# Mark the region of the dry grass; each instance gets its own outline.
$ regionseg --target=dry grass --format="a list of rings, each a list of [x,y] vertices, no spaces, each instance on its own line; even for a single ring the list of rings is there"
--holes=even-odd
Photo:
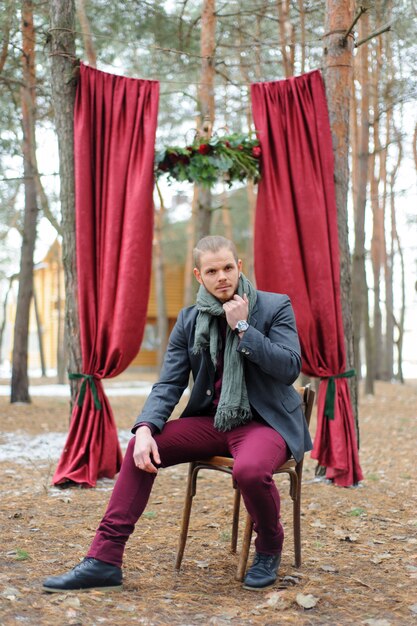
[[[298,572],[292,568],[291,512],[287,486],[282,476],[283,521],[288,532],[279,581],[274,588],[258,593],[244,591],[234,579],[237,557],[229,553],[232,496],[230,478],[216,473],[201,474],[182,571],[177,575],[173,568],[187,467],[180,466],[161,472],[146,513],[139,523],[126,551],[124,591],[110,595],[101,592],[44,595],[39,587],[43,577],[70,568],[84,555],[107,502],[113,482],[106,481],[94,490],[75,489],[62,491],[49,487],[55,462],[2,463],[0,582],[0,624],[60,625],[141,624],[150,626],[247,625],[277,626],[286,624],[386,626],[416,624],[417,532],[416,479],[417,385],[402,386],[379,383],[375,398],[361,397],[361,461],[366,480],[360,489],[343,489],[314,481],[314,462],[306,455],[303,492],[303,566]],[[6,398],[0,398],[0,423],[2,432],[26,433],[28,440],[35,434],[67,430],[67,401],[49,398],[37,399],[29,406],[10,406]],[[138,398],[112,398],[112,403],[119,428],[129,428],[139,407]],[[306,610],[297,604],[297,594],[311,594],[319,600],[314,608]]]

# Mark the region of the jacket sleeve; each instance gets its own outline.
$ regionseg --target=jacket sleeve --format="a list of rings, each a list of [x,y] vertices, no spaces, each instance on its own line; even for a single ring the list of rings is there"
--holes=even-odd
[[[184,327],[183,311],[181,311],[170,336],[161,371],[159,381],[154,384],[141,413],[139,414],[131,432],[135,432],[140,423],[146,422],[154,425],[160,432],[167,421],[188,385],[190,372],[190,364],[188,352],[188,342]]]
[[[272,317],[269,331],[265,334],[253,326],[249,326],[238,345],[238,350],[243,356],[256,365],[263,371],[285,385],[292,385],[299,375],[301,367],[301,352],[292,305],[288,296],[284,296],[284,302],[277,305]]]

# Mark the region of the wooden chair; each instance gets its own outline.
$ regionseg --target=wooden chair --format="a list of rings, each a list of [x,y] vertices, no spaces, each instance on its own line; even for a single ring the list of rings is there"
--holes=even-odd
[[[217,456],[207,459],[190,463],[188,476],[179,543],[175,567],[176,571],[180,569],[186,543],[193,499],[196,494],[198,472],[202,469],[209,469],[223,472],[232,475],[234,458]],[[290,481],[290,496],[293,502],[293,527],[295,562],[295,567],[301,567],[301,489],[303,458],[297,463],[292,457],[287,462],[275,471],[273,475],[287,473]],[[240,556],[237,570],[236,579],[242,581],[245,574],[248,559],[253,527],[252,518],[247,514]],[[234,498],[231,546],[231,552],[236,554],[241,497],[240,489],[234,484],[235,493]],[[314,402],[315,392],[308,385],[298,389],[302,399],[303,408],[306,420],[309,426]]]

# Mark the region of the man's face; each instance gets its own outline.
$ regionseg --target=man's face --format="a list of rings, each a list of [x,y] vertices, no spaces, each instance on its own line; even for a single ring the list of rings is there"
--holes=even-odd
[[[219,301],[224,302],[229,300],[233,297],[237,290],[239,275],[243,263],[240,259],[236,262],[232,252],[226,248],[222,248],[216,252],[205,252],[201,254],[200,261],[200,269],[194,267],[194,274],[198,282],[203,285],[209,293],[216,297]]]

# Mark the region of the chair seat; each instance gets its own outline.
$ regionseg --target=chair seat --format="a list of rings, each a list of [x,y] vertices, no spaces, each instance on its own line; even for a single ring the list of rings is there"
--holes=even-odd
[[[207,459],[203,460],[196,461],[195,463],[200,466],[201,465],[207,466],[220,467],[233,468],[234,462],[233,457],[214,456]],[[273,474],[284,472],[288,469],[295,468],[297,464],[294,458],[292,456],[288,461],[275,470]]]
[[[207,459],[198,460],[190,463],[188,477],[179,544],[175,568],[179,570],[181,565],[187,537],[193,498],[196,494],[198,472],[203,469],[217,470],[232,475],[234,458],[226,456],[214,456]],[[303,459],[298,462],[292,457],[274,471],[274,475],[283,473],[287,474],[290,480],[290,496],[293,502],[293,523],[295,566],[300,568],[301,562],[301,534],[300,530],[301,522],[300,514],[301,486]],[[236,576],[237,580],[243,580],[248,559],[253,526],[252,518],[247,513],[246,524],[242,541],[242,547]],[[231,550],[235,554],[237,545],[241,494],[237,485],[233,484],[235,492],[233,511]],[[302,399],[304,414],[308,426],[310,421],[314,401],[315,393],[309,386],[298,390]]]

